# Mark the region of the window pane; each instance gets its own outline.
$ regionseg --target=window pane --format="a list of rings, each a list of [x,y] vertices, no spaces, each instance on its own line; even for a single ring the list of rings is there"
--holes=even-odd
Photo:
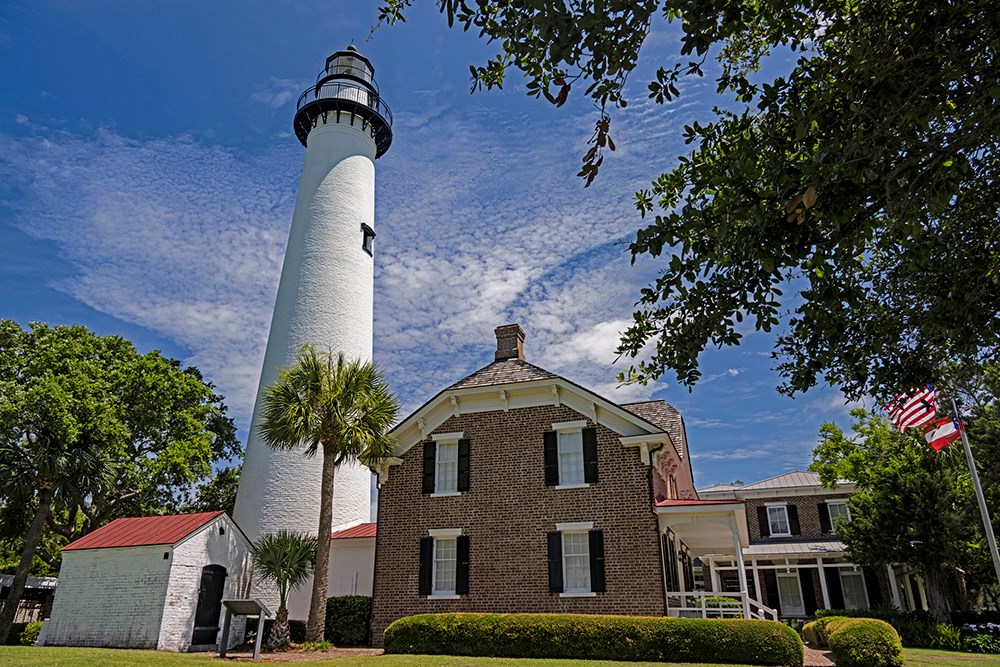
[[[563,533],[564,588],[566,592],[591,592],[589,548],[588,533]]]
[[[862,573],[843,570],[841,570],[840,574],[846,609],[863,609],[868,607],[867,598],[865,592],[865,587]]]
[[[831,523],[835,527],[837,519],[841,519],[845,521],[850,521],[850,517],[848,505],[845,503],[829,503],[828,507]]]
[[[779,574],[777,577],[780,604],[783,613],[792,615],[805,613],[800,587],[800,583],[797,575],[785,575]]]
[[[584,484],[584,466],[582,440],[582,432],[578,431],[558,432],[559,474],[559,484]]]
[[[454,594],[456,589],[456,570],[457,538],[434,539],[434,578],[433,594]]]
[[[449,492],[457,490],[458,454],[458,443],[438,443],[437,448],[437,467],[435,475],[435,492]]]
[[[770,527],[770,532],[772,535],[777,534],[789,534],[789,527],[787,517],[787,511],[785,507],[768,507],[768,515]]]

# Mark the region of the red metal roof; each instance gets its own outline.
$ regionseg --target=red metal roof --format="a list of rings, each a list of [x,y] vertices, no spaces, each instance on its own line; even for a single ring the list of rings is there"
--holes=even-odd
[[[371,538],[376,536],[376,523],[363,523],[356,526],[331,533],[331,539]]]
[[[741,503],[744,501],[730,500],[705,500],[683,499],[670,499],[657,502],[656,507],[690,506],[711,505],[720,504],[734,504]]]
[[[173,545],[224,513],[223,511],[201,513],[127,518],[118,519],[77,540],[62,548],[63,551],[72,550],[157,545]]]

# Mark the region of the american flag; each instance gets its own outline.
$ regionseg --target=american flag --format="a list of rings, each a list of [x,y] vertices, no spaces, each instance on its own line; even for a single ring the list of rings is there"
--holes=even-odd
[[[911,397],[906,394],[900,394],[893,398],[885,407],[891,420],[897,427],[900,432],[904,432],[909,428],[919,426],[933,422],[937,414],[938,391],[933,385],[926,385],[921,389],[915,391]]]

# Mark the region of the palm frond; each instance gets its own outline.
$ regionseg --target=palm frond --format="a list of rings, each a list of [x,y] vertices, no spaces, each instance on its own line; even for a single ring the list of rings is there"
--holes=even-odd
[[[252,558],[254,571],[262,581],[275,583],[278,588],[281,608],[285,606],[288,590],[297,588],[303,584],[314,568],[316,553],[316,538],[291,531],[282,530],[262,535],[253,545]]]

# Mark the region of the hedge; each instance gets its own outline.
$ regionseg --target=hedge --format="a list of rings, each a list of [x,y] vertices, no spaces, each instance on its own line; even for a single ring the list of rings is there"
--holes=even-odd
[[[355,595],[332,597],[327,600],[327,610],[324,636],[325,640],[339,646],[352,646],[367,645],[369,641],[369,618],[371,610],[371,597]]]
[[[28,622],[23,630],[20,634],[19,640],[21,645],[26,646],[32,646],[36,643],[42,627],[42,621]]]
[[[736,619],[696,619],[556,614],[488,614],[454,613],[417,615],[395,621],[385,630],[385,653],[396,653],[490,657],[558,659],[580,659],[665,662],[706,662],[736,664],[799,666],[803,664],[803,644],[797,634],[784,624],[768,621]]]
[[[879,619],[847,618],[842,617],[831,621],[827,626],[829,647],[837,667],[902,667],[904,663],[901,644],[899,636],[890,624]]]
[[[903,647],[958,651],[962,649],[961,629],[952,625],[937,622],[928,611],[905,611],[882,608],[876,609],[846,610],[816,610],[817,619],[834,616],[841,617],[855,617],[879,619],[888,622],[900,636]]]

